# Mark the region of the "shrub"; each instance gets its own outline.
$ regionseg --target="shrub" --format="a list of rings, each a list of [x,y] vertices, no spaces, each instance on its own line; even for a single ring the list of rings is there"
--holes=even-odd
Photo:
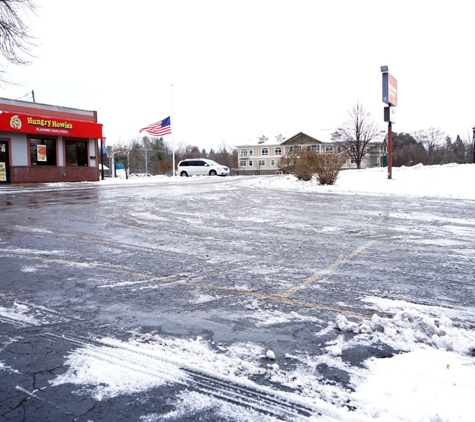
[[[317,161],[317,165],[315,171],[318,181],[318,185],[332,185],[335,183],[344,161],[344,157],[339,154],[320,154]]]
[[[295,176],[299,180],[310,181],[316,175],[318,184],[323,185],[333,185],[337,180],[339,172],[344,161],[344,157],[339,154],[321,154],[309,149],[305,149],[300,151],[291,153],[286,155],[281,158],[278,165],[282,170]]]

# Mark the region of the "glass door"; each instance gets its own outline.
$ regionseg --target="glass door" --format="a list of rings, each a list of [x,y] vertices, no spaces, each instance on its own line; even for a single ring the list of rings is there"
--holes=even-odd
[[[0,183],[9,183],[9,162],[8,143],[4,141],[0,141]]]

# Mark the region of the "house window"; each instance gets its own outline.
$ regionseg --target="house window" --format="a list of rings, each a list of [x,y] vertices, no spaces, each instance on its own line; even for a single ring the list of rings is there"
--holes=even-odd
[[[276,156],[280,156],[282,154],[282,150],[281,147],[276,147],[275,150],[275,154]]]
[[[259,160],[258,163],[259,167],[264,166],[265,166],[265,160]]]
[[[240,163],[240,167],[245,167],[247,164],[248,163],[244,160],[241,160]]]
[[[252,167],[253,165],[253,161],[251,160],[250,159],[248,165],[249,163],[249,167]]]
[[[334,147],[330,145],[326,145],[328,146],[325,146],[325,152],[328,153],[333,153],[334,149]]]
[[[269,153],[268,148],[262,148],[261,155],[263,156],[267,156]]]
[[[242,157],[246,157],[248,156],[248,152],[247,149],[242,149],[240,153],[241,158]]]
[[[253,156],[253,149],[249,149],[249,155],[250,157]]]
[[[273,158],[270,163],[272,165],[270,166],[275,166],[275,161]]]
[[[342,146],[338,146],[337,148],[337,152],[340,153],[342,152]]]
[[[312,151],[317,152],[319,153],[320,151],[320,145],[311,145],[311,147]]]
[[[50,139],[34,138],[30,138],[30,157],[31,165],[46,166],[56,166],[56,140]]]
[[[88,166],[87,149],[87,141],[65,141],[66,157],[66,166]]]

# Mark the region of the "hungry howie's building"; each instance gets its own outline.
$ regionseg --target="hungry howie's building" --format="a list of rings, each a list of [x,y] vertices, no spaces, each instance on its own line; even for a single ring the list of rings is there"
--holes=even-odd
[[[99,181],[99,173],[100,153],[98,149],[98,139],[102,139],[102,124],[97,123],[97,112],[9,99],[0,98],[0,184],[68,182]]]

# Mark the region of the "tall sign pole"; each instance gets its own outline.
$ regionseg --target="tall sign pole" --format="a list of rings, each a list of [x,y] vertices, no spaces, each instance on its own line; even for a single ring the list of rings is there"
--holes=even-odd
[[[397,80],[393,76],[389,74],[388,66],[381,66],[382,78],[382,102],[388,105],[384,109],[384,121],[388,123],[388,134],[387,138],[388,140],[387,144],[388,152],[388,179],[392,179],[392,124],[397,122],[396,121],[397,91]]]

